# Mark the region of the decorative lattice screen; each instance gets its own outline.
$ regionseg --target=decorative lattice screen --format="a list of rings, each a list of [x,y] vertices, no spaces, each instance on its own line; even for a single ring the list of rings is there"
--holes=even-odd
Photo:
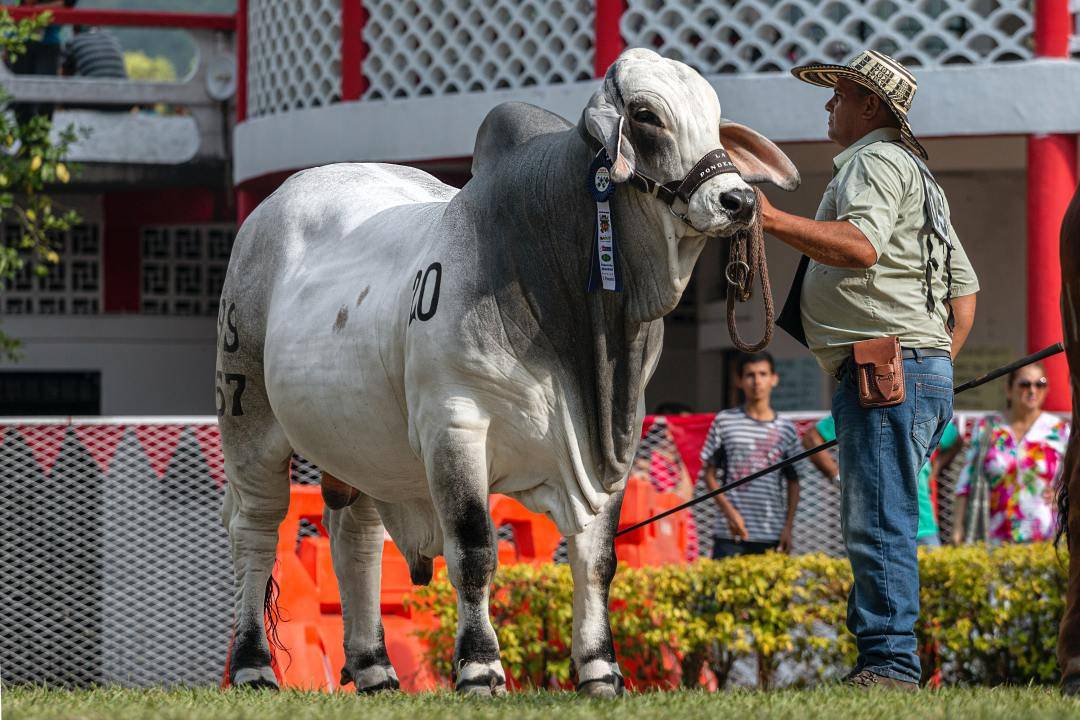
[[[785,71],[798,63],[842,61],[863,48],[877,49],[913,66],[996,63],[1032,58],[1033,21],[1031,0],[668,0],[629,0],[619,28],[627,47],[642,46],[691,64],[706,74]],[[367,49],[361,72],[369,84],[364,99],[387,99],[474,92],[588,80],[593,76],[595,3],[585,0],[362,0],[368,17],[362,34]],[[250,0],[249,9],[248,112],[252,117],[339,102],[341,82],[341,0]]]
[[[340,63],[341,47],[341,0],[248,0],[248,21],[249,42],[248,61],[248,115],[254,117],[303,108],[321,106],[336,102],[340,99],[341,77]]]
[[[49,273],[41,277],[34,272],[32,264],[27,262],[15,277],[0,286],[0,314],[24,314],[73,315],[99,313],[102,303],[102,254],[100,228],[94,224],[80,224],[63,233],[54,233],[51,237],[52,246],[59,255],[60,261],[49,268]],[[12,247],[18,247],[22,238],[21,226],[15,224],[0,225],[0,243]]]
[[[570,82],[591,79],[593,72],[594,3],[587,0],[365,0],[364,5],[369,14],[363,36],[369,49],[362,70],[369,83],[365,99],[401,98],[471,92]]]
[[[705,74],[785,71],[796,65],[814,62],[838,62],[863,49],[876,49],[912,66],[989,63],[1031,58],[1032,6],[1028,0],[866,0],[859,2],[831,0],[630,0],[620,26],[627,45],[649,47],[664,55],[686,62]]]
[[[212,316],[217,314],[219,301],[235,234],[235,227],[229,224],[184,226],[150,226],[141,229],[141,311],[146,314],[189,315]]]

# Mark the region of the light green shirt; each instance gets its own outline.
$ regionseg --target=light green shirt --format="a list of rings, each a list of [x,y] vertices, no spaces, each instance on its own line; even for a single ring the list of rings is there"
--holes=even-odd
[[[936,308],[932,316],[926,306],[927,235],[922,231],[925,224],[923,180],[917,165],[905,149],[890,141],[899,139],[899,130],[879,127],[834,157],[834,177],[827,187],[815,218],[820,221],[847,220],[862,232],[878,254],[877,263],[868,269],[837,268],[810,260],[804,281],[801,299],[801,319],[809,347],[824,370],[832,375],[850,354],[850,345],[861,340],[896,335],[904,347],[949,349],[952,343],[945,324],[947,318],[944,249],[936,237],[933,241],[933,255],[940,267],[932,272],[932,285]],[[952,243],[952,293],[954,297],[975,293],[979,288],[975,273],[950,223]]]

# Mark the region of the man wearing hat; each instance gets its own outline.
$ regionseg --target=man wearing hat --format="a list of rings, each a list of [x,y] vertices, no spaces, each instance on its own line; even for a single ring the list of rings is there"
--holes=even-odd
[[[921,672],[914,629],[919,611],[919,584],[916,543],[918,517],[917,476],[952,416],[952,360],[966,339],[974,317],[977,279],[952,227],[945,195],[924,164],[927,153],[914,136],[907,118],[916,90],[915,76],[891,57],[867,50],[845,66],[820,64],[797,67],[791,72],[802,81],[834,89],[828,103],[828,136],[845,149],[833,159],[833,173],[814,220],[779,211],[763,198],[761,211],[765,231],[804,253],[789,297],[777,323],[809,348],[821,366],[839,380],[832,407],[839,444],[843,536],[855,579],[848,602],[847,627],[856,637],[860,657],[846,681],[856,686],[917,690]],[[869,346],[890,348],[892,360],[866,361]],[[900,350],[892,340],[862,345],[862,341],[896,337]]]

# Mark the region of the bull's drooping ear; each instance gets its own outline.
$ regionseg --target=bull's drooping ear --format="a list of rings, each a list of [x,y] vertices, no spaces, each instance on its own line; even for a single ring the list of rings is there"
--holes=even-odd
[[[801,181],[797,168],[781,149],[762,135],[746,126],[722,119],[719,130],[722,144],[741,173],[744,180],[749,183],[769,182],[786,191],[793,191],[798,187]]]
[[[624,119],[622,115],[610,101],[602,87],[593,95],[583,113],[581,121],[587,134],[602,143],[613,162],[611,173],[612,180],[617,183],[626,182],[632,175],[635,168],[635,155],[631,145],[624,136],[622,131]]]

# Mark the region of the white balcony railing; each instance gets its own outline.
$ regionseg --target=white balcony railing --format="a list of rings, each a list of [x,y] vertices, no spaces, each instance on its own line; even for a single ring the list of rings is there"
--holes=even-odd
[[[956,64],[980,64],[1028,59],[1033,56],[1033,21],[1031,0],[724,0],[715,3],[696,0],[631,0],[619,26],[627,44],[654,48],[666,56],[687,62],[707,74],[785,71],[796,65],[814,62],[839,62],[861,49],[873,49],[892,56],[907,65],[926,67]]]
[[[859,49],[873,47],[913,66],[981,65],[1033,58],[1033,0],[359,0],[344,0],[309,0],[286,3],[270,0],[248,0],[249,46],[249,117],[337,103],[343,99],[342,86],[353,73],[361,90],[345,100],[403,99],[564,84],[590,79],[614,55],[601,38],[615,38],[614,46],[646,46],[692,65],[706,75],[783,72],[800,63],[843,60]],[[357,49],[351,56],[342,51],[352,41]],[[600,15],[600,6],[616,9]]]
[[[278,0],[248,0],[248,117],[255,117],[291,110],[328,105],[341,100],[341,41],[342,25],[341,0],[312,0],[285,2]]]

